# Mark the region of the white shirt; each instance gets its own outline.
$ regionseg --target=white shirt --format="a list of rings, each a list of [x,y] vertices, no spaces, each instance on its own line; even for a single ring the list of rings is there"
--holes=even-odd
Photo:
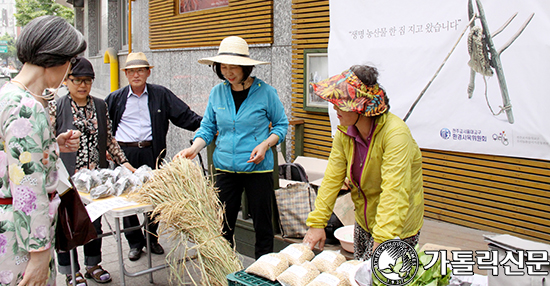
[[[152,141],[152,128],[150,114],[148,106],[148,92],[146,86],[143,93],[139,96],[132,92],[132,88],[130,86],[125,110],[121,118],[115,137],[116,140],[122,142]]]

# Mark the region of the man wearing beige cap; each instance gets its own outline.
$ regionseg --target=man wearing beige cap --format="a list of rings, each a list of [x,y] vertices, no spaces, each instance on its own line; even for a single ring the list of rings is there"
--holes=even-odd
[[[157,161],[162,159],[166,155],[162,152],[166,147],[166,137],[170,122],[177,126],[193,132],[199,128],[202,117],[193,112],[186,104],[167,88],[159,85],[151,84],[146,82],[151,73],[151,67],[144,53],[138,52],[128,55],[123,71],[128,79],[129,85],[109,94],[105,100],[108,105],[109,115],[112,120],[112,132],[125,154],[131,165],[135,167],[146,165],[154,169]],[[129,259],[133,261],[140,259],[142,249],[146,244],[145,235],[139,229],[124,233],[130,245]],[[151,252],[157,254],[165,253],[158,241],[156,234],[158,225],[151,223],[149,227],[151,242]],[[123,221],[125,228],[139,225],[138,217],[134,215],[129,217],[125,217]]]

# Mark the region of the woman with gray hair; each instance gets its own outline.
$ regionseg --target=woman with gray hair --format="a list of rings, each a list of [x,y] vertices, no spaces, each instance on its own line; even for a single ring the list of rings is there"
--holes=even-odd
[[[57,182],[57,172],[56,163],[60,152],[74,152],[78,149],[80,132],[70,130],[55,137],[45,108],[48,98],[41,96],[46,88],[58,88],[65,78],[70,67],[70,60],[86,49],[86,43],[81,33],[59,16],[42,16],[31,21],[24,28],[16,43],[18,59],[23,63],[20,73],[10,82],[5,84],[0,91],[0,177],[0,285],[55,285],[56,272],[53,261],[56,214],[60,199],[56,192]]]

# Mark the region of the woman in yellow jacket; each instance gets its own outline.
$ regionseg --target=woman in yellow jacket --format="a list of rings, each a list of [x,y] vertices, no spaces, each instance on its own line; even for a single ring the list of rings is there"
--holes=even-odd
[[[319,242],[319,249],[323,250],[326,237],[324,229],[332,213],[337,196],[346,178],[351,182],[351,194],[355,207],[354,259],[366,260],[371,257],[374,249],[383,242],[398,237],[414,247],[417,243],[423,222],[424,205],[422,176],[421,153],[407,126],[400,118],[389,112],[389,100],[384,91],[377,82],[378,72],[374,67],[357,65],[340,74],[313,85],[315,94],[334,104],[340,124],[333,140],[333,144],[328,164],[315,204],[315,210],[310,213],[307,220],[309,229],[303,240],[313,248]]]

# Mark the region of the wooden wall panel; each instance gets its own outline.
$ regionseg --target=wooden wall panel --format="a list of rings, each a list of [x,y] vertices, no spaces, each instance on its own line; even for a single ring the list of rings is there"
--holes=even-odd
[[[423,150],[423,167],[426,207],[425,216],[466,226],[502,233],[508,233],[525,238],[550,242],[550,221],[547,216],[550,211],[550,161],[495,156],[431,150]]]
[[[432,218],[468,227],[501,233],[508,233],[519,237],[546,242],[550,241],[550,161],[526,159],[430,150],[422,150],[425,197],[425,217]],[[328,159],[332,142],[328,114],[308,112],[303,110],[303,49],[327,48],[330,24],[328,1],[300,0],[292,0],[293,24],[292,61],[292,118],[304,119],[303,151],[305,156]]]
[[[259,0],[229,0],[229,6],[199,11],[178,14],[178,0],[151,0],[149,4],[149,20],[150,26],[149,41],[151,49],[166,49],[209,46],[217,46],[224,37],[234,35],[243,37],[250,44],[273,43],[273,1]]]
[[[294,118],[299,118],[304,120],[304,156],[323,158],[328,158],[332,142],[330,132],[330,125],[329,118],[327,113],[306,112],[303,108],[303,55],[304,49],[326,49],[328,45],[328,41],[330,25],[329,18],[329,1],[301,0],[292,0],[292,22],[293,26],[292,45],[292,106],[291,113]],[[291,131],[294,137],[294,130]]]

